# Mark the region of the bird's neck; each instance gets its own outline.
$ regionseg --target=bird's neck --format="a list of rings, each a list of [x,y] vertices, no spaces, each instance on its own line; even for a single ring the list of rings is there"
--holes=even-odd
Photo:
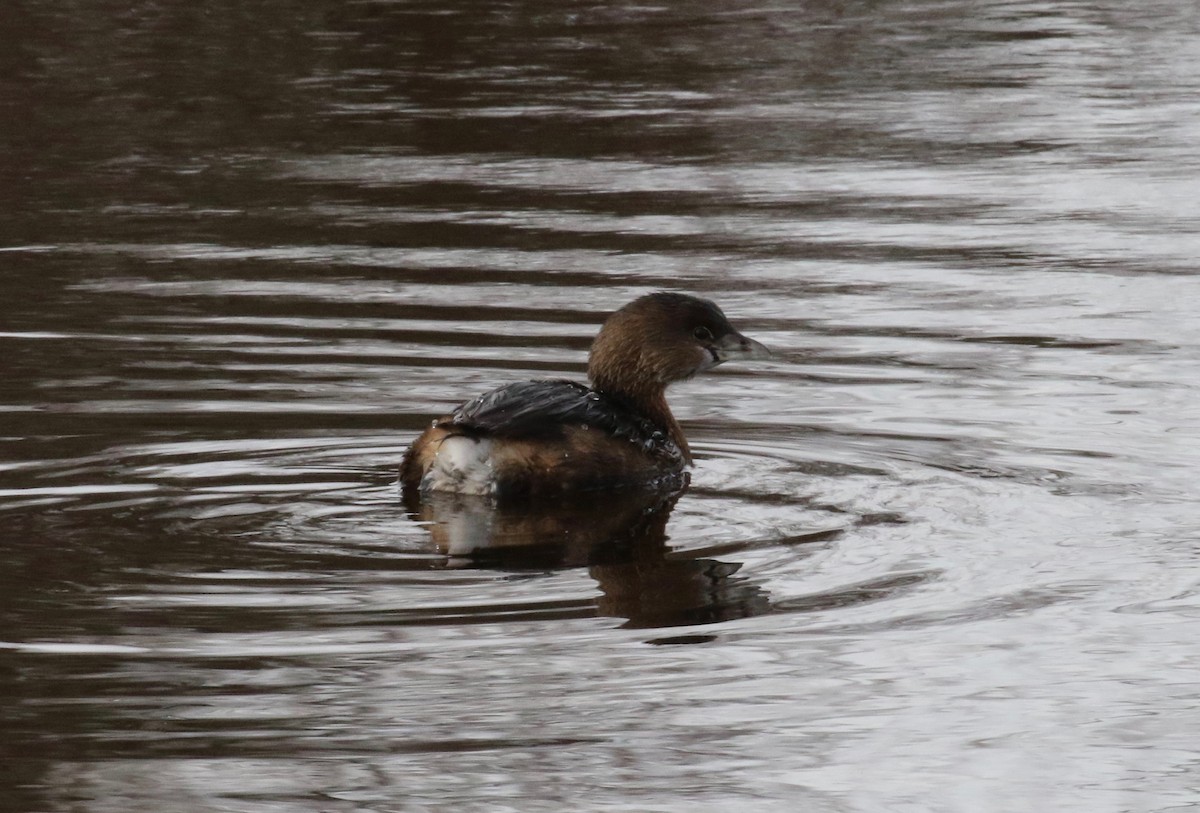
[[[595,383],[595,389],[620,401],[647,419],[664,432],[678,446],[688,464],[692,462],[692,458],[689,445],[680,425],[672,414],[665,396],[665,387],[659,386],[636,388],[605,386],[601,383]]]

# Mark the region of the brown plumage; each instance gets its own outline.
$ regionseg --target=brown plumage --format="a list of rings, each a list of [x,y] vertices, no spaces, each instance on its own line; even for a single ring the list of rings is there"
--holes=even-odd
[[[407,450],[401,466],[401,481],[406,491],[450,491],[501,496],[560,493],[594,489],[640,487],[678,478],[692,459],[685,435],[669,409],[665,396],[667,386],[732,358],[766,358],[767,348],[737,332],[714,303],[688,295],[658,292],[641,297],[612,314],[603,325],[590,350],[588,373],[592,388],[568,381],[541,381],[516,383],[486,393],[434,422]]]

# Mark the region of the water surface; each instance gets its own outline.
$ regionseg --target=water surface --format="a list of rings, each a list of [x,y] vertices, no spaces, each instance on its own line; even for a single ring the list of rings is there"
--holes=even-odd
[[[1196,472],[1200,463],[1200,148],[1200,14],[1187,2],[925,2],[634,6],[280,1],[263,4],[8,4],[0,15],[0,573],[0,783],[5,809],[48,811],[563,811],[1167,811],[1200,803]],[[698,459],[687,492],[648,505],[616,499],[524,516],[453,504],[440,516],[409,516],[396,491],[399,455],[430,418],[490,386],[532,377],[582,377],[590,338],[611,309],[658,288],[713,297],[743,331],[776,349],[776,363],[725,367],[671,391]]]

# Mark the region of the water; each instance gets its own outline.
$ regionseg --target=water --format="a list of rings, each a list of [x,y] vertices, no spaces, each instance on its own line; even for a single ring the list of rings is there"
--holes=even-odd
[[[0,345],[0,808],[17,811],[888,811],[1168,811],[1200,805],[1197,470],[1200,463],[1200,196],[1200,15],[1190,2],[946,2],[652,5],[405,3],[6,4],[0,15]],[[568,514],[492,515],[476,506],[444,506],[435,523],[409,517],[396,494],[398,457],[430,417],[487,388],[528,377],[582,376],[588,343],[606,313],[637,295],[664,287],[714,297],[742,330],[778,351],[778,362],[725,368],[674,389],[671,399],[698,455],[691,486],[672,506],[608,501]]]

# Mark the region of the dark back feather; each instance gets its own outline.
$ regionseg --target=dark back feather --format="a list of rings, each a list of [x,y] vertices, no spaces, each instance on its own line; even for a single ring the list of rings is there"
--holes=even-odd
[[[458,429],[465,434],[524,439],[558,437],[565,426],[585,426],[640,445],[648,453],[676,455],[680,452],[664,430],[617,399],[591,389],[580,383],[564,380],[539,380],[510,384],[488,392],[462,405],[441,425]]]

